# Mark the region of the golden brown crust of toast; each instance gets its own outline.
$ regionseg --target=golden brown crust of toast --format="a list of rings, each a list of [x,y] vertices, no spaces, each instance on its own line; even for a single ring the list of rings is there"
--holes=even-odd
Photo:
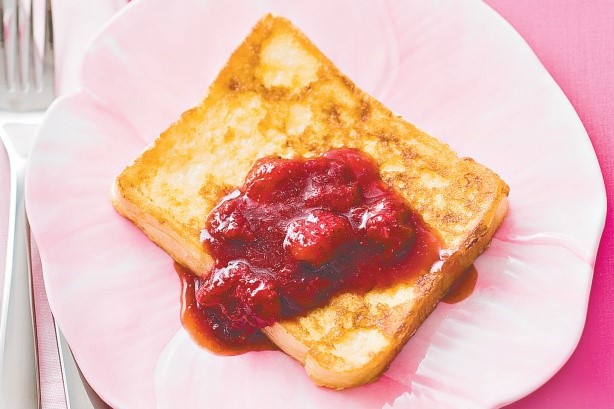
[[[333,299],[330,304],[292,321],[276,323],[264,332],[283,350],[304,364],[308,373],[317,384],[335,388],[345,388],[369,382],[377,378],[459,275],[486,247],[506,213],[508,187],[496,174],[471,159],[459,158],[449,147],[416,128],[359,89],[334,66],[314,45],[287,20],[269,15],[260,20],[251,33],[233,54],[211,87],[208,95],[201,105],[185,113],[158,138],[155,143],[118,176],[112,192],[112,201],[118,212],[131,220],[178,262],[200,275],[209,273],[212,261],[199,241],[206,216],[224,193],[240,185],[255,160],[264,156],[314,156],[336,147],[354,147],[369,153],[379,164],[382,178],[402,195],[441,239],[445,251],[439,266],[409,282],[381,291],[373,291],[364,295],[343,294]]]

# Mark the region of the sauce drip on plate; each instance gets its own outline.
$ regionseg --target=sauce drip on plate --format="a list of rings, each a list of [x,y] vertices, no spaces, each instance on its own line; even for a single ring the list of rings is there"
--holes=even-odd
[[[467,268],[453,285],[441,301],[449,304],[457,303],[469,297],[474,291],[478,276],[477,270],[473,264]]]

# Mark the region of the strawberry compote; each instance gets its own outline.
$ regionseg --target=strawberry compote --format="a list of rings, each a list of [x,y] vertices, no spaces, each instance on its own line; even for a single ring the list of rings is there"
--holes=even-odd
[[[341,292],[366,292],[376,287],[389,285],[424,267],[428,268],[437,256],[436,241],[422,221],[396,192],[382,181],[374,161],[364,153],[353,149],[336,149],[312,159],[293,159],[265,158],[258,160],[250,171],[243,186],[224,197],[208,216],[202,235],[204,245],[215,260],[212,274],[196,283],[196,302],[215,336],[230,344],[241,344],[258,335],[260,329],[277,321],[297,316],[326,303],[332,296]]]

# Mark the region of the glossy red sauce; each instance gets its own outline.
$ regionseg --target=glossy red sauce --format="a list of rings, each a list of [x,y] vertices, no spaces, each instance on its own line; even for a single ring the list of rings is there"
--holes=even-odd
[[[206,279],[185,280],[185,304],[184,321],[198,322],[197,326],[206,327],[207,338],[214,337],[239,352],[246,344],[259,343],[262,338],[259,329],[281,320],[297,316],[324,304],[335,294],[349,291],[361,293],[377,287],[384,287],[409,277],[419,271],[428,271],[438,257],[440,244],[421,219],[398,194],[381,180],[377,166],[371,158],[354,149],[337,149],[313,159],[293,159],[265,158],[257,161],[249,173],[243,186],[224,197],[208,216],[202,238],[207,250],[215,259],[214,268]]]
[[[235,355],[251,351],[277,349],[273,343],[262,333],[258,331],[253,332],[250,337],[246,338],[244,342],[238,343],[230,343],[216,335],[214,328],[216,323],[212,321],[213,317],[205,313],[199,306],[196,300],[196,294],[195,289],[198,284],[199,279],[188,269],[175,262],[175,269],[180,279],[182,285],[181,300],[181,320],[184,327],[194,340],[201,346],[214,353],[221,355]]]
[[[473,264],[466,269],[453,285],[448,292],[442,299],[441,301],[450,304],[457,303],[469,297],[474,291],[478,276],[477,270]]]

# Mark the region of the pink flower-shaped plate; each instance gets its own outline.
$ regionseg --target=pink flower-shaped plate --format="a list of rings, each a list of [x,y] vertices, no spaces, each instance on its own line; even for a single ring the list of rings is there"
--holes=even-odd
[[[490,8],[479,1],[286,1],[143,0],[131,3],[100,33],[89,49],[82,68],[82,91],[59,99],[50,109],[35,145],[27,180],[27,202],[32,228],[41,253],[50,306],[88,380],[103,399],[116,408],[266,407],[270,408],[447,407],[480,408],[501,406],[532,392],[556,372],[574,349],[583,328],[596,251],[606,214],[603,182],[591,144],[571,105],[520,36]],[[224,62],[260,17],[271,11],[290,18],[357,84],[409,120],[451,145],[460,155],[472,157],[497,171],[511,187],[509,215],[489,248],[475,263],[480,275],[474,293],[460,304],[440,304],[377,383],[339,393],[312,385],[300,365],[280,352],[257,352],[234,357],[217,357],[196,346],[180,326],[180,284],[169,257],[114,211],[107,196],[115,175],[182,112],[199,102]]]

